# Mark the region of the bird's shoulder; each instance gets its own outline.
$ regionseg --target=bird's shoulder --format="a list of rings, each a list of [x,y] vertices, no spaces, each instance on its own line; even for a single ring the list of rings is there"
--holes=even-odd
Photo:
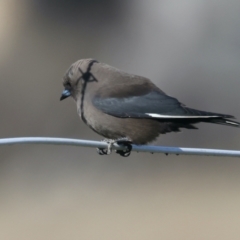
[[[152,82],[147,78],[140,76],[121,72],[120,75],[117,71],[114,77],[115,78],[108,78],[108,80],[97,89],[96,94],[95,96],[99,98],[126,98],[134,96],[142,96],[154,91],[165,95],[165,93],[161,90]]]

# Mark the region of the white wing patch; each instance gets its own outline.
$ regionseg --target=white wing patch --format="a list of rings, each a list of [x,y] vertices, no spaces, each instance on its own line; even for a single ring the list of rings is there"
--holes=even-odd
[[[181,119],[189,119],[204,118],[219,118],[219,116],[214,116],[216,115],[210,116],[187,116],[171,115],[166,115],[151,113],[145,113],[145,114],[150,116],[154,118],[166,118],[170,119],[168,118]],[[229,123],[233,124],[230,122],[229,122]]]

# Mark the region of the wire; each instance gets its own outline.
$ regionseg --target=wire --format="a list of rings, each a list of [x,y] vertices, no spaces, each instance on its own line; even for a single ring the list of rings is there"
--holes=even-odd
[[[212,149],[192,148],[170,147],[161,146],[141,145],[132,145],[132,151],[140,152],[161,153],[168,155],[168,154],[183,155],[191,155],[210,156],[233,157],[240,157],[240,151],[232,150]],[[59,145],[63,145],[76,146],[96,148],[106,148],[109,146],[106,142],[77,139],[60,138],[40,137],[20,137],[18,138],[10,138],[0,139],[0,146],[6,145],[27,144],[36,144]],[[120,145],[114,144],[112,148],[116,150],[122,150],[126,148]]]

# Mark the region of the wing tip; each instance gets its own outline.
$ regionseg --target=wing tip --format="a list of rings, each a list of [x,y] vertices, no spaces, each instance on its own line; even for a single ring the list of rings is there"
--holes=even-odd
[[[218,119],[213,119],[209,122],[214,123],[228,126],[237,127],[239,128],[240,126],[240,122],[234,121],[227,118],[222,118]],[[234,116],[233,118],[235,118]]]

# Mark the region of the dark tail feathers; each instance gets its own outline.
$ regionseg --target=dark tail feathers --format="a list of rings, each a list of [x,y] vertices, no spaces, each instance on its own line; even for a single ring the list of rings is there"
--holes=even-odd
[[[240,123],[236,121],[230,120],[232,118],[234,119],[235,117],[231,115],[215,113],[202,111],[197,110],[189,108],[186,108],[187,112],[188,112],[194,115],[196,114],[200,116],[199,117],[200,122],[207,122],[217,124],[225,125],[235,127],[240,127]],[[202,118],[201,120],[201,116],[209,116],[209,118]]]
[[[221,118],[217,119],[209,119],[209,121],[207,122],[218,124],[230,126],[235,127],[240,127],[240,123],[236,121],[230,120],[226,118]]]

